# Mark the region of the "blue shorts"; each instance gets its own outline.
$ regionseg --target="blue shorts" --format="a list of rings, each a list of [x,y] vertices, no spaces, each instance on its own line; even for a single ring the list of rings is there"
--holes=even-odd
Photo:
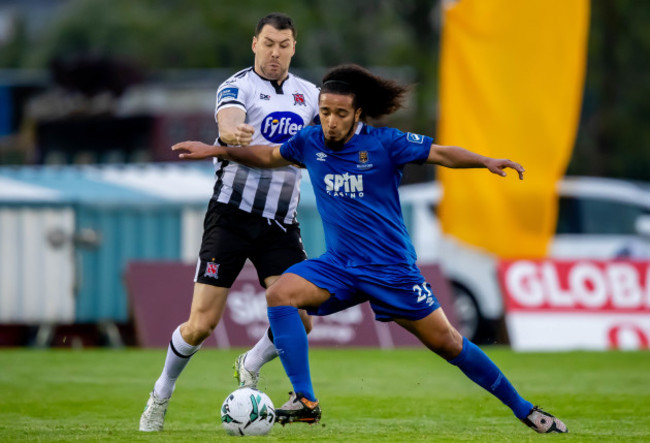
[[[284,273],[293,273],[328,291],[333,296],[316,308],[307,310],[311,315],[326,316],[364,302],[369,301],[378,321],[390,321],[397,318],[416,320],[423,318],[441,306],[416,264],[369,265],[357,267],[347,267],[327,253],[317,258],[306,260],[290,267]]]

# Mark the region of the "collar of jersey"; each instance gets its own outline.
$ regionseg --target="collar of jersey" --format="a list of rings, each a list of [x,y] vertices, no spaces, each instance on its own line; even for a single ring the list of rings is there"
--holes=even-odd
[[[286,77],[282,83],[283,84],[279,84],[276,80],[272,80],[264,77],[258,73],[256,71],[254,67],[253,67],[252,71],[260,78],[265,81],[269,82],[271,85],[275,90],[277,94],[283,94],[283,86],[289,78],[291,74],[288,72]]]

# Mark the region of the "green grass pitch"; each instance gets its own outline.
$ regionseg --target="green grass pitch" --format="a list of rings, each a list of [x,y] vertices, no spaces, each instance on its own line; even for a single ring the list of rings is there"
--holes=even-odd
[[[460,371],[425,349],[405,349],[386,351],[371,349],[313,349],[310,354],[313,382],[323,410],[322,422],[312,426],[299,423],[283,427],[276,425],[268,436],[255,438],[270,441],[343,441],[347,442],[448,441],[598,441],[650,441],[650,352],[623,352],[515,353],[505,348],[487,347],[486,351],[503,370],[523,396],[562,418],[569,427],[570,434],[540,436],[517,421],[504,405],[465,378]],[[201,441],[231,439],[220,426],[219,409],[223,400],[235,387],[231,366],[240,350],[203,350],[194,357],[177,384],[162,433],[146,434],[137,431],[139,417],[155,380],[161,371],[165,353],[161,350],[109,350],[105,349],[57,350],[0,349],[0,441]],[[260,386],[279,407],[286,400],[290,385],[277,359],[264,367]]]

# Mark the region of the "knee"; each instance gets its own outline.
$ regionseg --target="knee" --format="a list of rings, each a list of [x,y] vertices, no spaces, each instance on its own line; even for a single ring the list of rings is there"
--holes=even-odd
[[[463,344],[463,337],[455,328],[449,325],[449,327],[435,334],[430,347],[432,351],[439,355],[446,360],[450,360],[456,357],[461,353]]]
[[[195,346],[201,344],[205,339],[211,335],[217,324],[213,324],[205,319],[192,319],[185,323],[181,329],[181,334],[184,340],[189,344]]]
[[[269,287],[266,291],[267,306],[271,307],[278,306],[286,306],[291,305],[290,301],[291,299],[290,294],[287,293],[287,291],[281,289],[281,285],[274,284]]]

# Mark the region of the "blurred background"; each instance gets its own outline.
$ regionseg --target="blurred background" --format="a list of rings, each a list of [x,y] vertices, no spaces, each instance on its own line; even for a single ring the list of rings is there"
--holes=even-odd
[[[468,10],[476,1],[391,0],[356,2],[337,0],[273,1],[151,0],[4,0],[0,2],[0,346],[156,345],[144,325],[149,306],[169,302],[166,312],[189,309],[191,281],[214,170],[210,162],[178,163],[168,147],[187,138],[211,143],[217,135],[214,113],[216,87],[233,73],[252,64],[251,40],[256,22],[270,11],[289,13],[298,27],[297,48],[290,70],[317,84],[327,68],[346,61],[361,64],[381,75],[416,85],[406,108],[380,123],[438,137],[441,116],[449,107],[441,106],[444,42],[452,43],[470,20],[501,12]],[[577,29],[577,48],[584,40],[584,70],[575,83],[576,121],[570,125],[570,151],[546,189],[555,202],[542,253],[505,254],[455,235],[445,226],[450,204],[443,201],[446,184],[433,166],[407,166],[402,195],[405,218],[422,263],[436,265],[445,279],[437,293],[449,293],[448,310],[463,333],[481,343],[509,343],[520,349],[557,349],[558,339],[542,343],[522,337],[521,325],[539,321],[542,332],[563,308],[579,314],[599,338],[592,342],[578,335],[563,347],[595,349],[614,347],[647,348],[650,328],[646,318],[650,307],[650,279],[646,260],[650,257],[650,65],[650,4],[625,0],[580,1],[588,33]],[[300,215],[307,253],[312,257],[324,251],[323,237],[310,183],[305,179]],[[171,301],[145,288],[171,263],[181,266],[179,293]],[[240,310],[263,304],[263,290],[244,274],[230,298]],[[550,2],[544,20],[557,21],[567,15],[561,2]],[[489,237],[490,224],[472,216],[472,229]],[[561,39],[539,55],[552,59],[564,49]],[[233,343],[222,330],[214,343],[225,348]],[[554,323],[562,336],[573,333],[569,323]],[[478,40],[490,42],[490,29],[479,29]],[[517,244],[517,238],[499,234],[499,242]],[[560,56],[556,66],[545,64],[550,73],[566,65]],[[249,317],[260,324],[266,319],[256,311]],[[442,140],[450,144],[457,139],[451,130]],[[612,263],[628,263],[628,268],[611,270]],[[171,319],[172,327],[184,320],[183,314]],[[353,315],[334,325],[353,324]],[[537,127],[523,128],[534,139]],[[520,197],[535,203],[535,193]],[[503,51],[515,67],[518,59]],[[558,100],[557,109],[572,107]],[[515,159],[521,151],[506,150]],[[350,334],[365,334],[355,326]]]

